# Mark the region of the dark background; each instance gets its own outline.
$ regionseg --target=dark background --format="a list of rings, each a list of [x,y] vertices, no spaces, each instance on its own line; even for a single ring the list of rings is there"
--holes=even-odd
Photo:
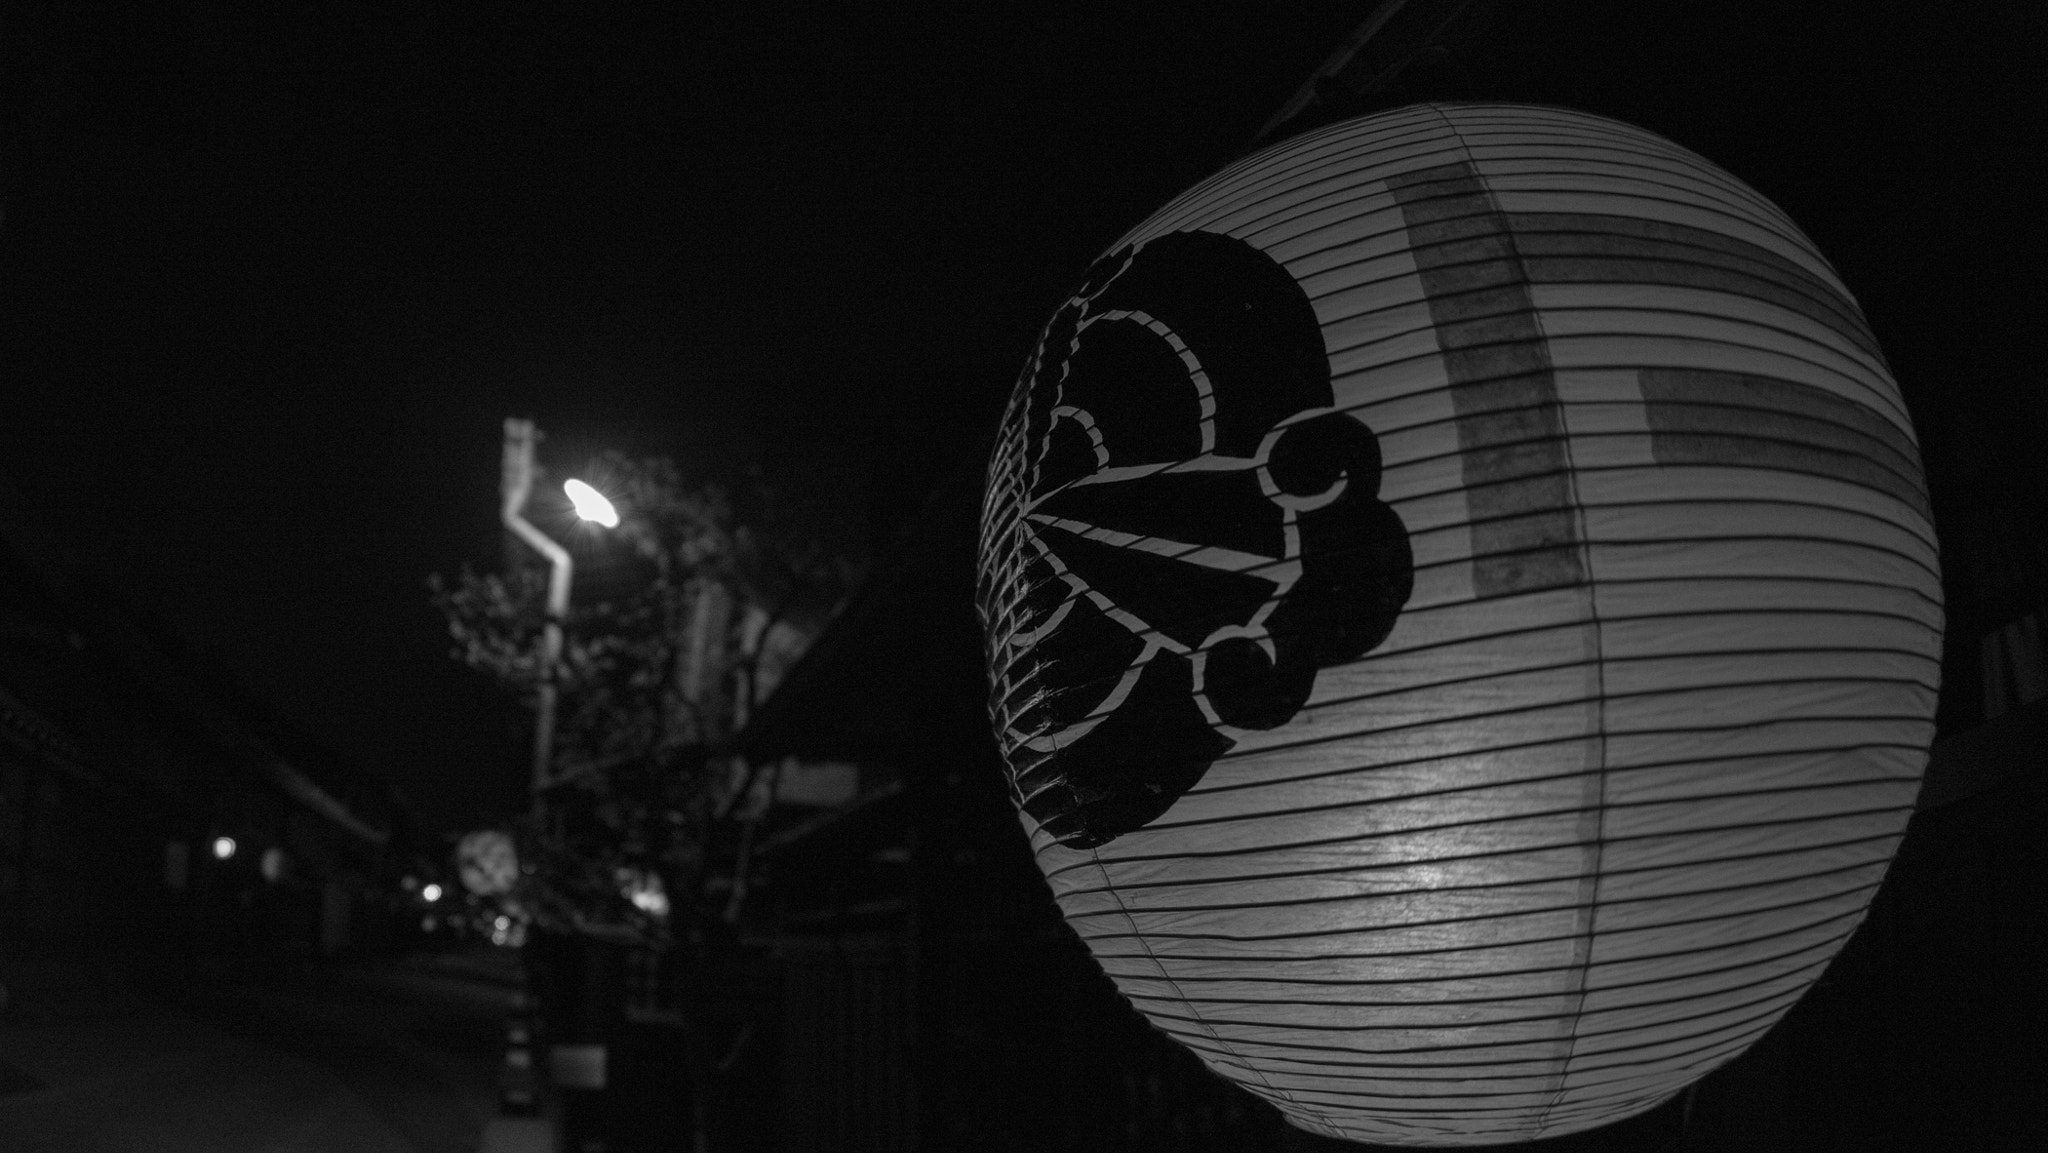
[[[1235,155],[1372,6],[1334,2],[1210,15],[1203,6],[819,17],[505,4],[464,15],[162,5],[142,12],[54,2],[12,8],[0,68],[7,113],[0,232],[0,465],[87,567],[414,801],[426,828],[471,827],[518,804],[526,714],[452,661],[423,577],[496,562],[499,422],[530,414],[550,433],[542,461],[565,474],[602,449],[675,455],[693,469],[757,462],[816,532],[853,556],[880,552],[926,489],[975,454],[1040,325],[1090,259],[1170,197]],[[1951,574],[1951,628],[1963,637],[1999,616],[1995,582],[1955,586],[1959,573],[2044,536],[2040,320],[2048,311],[2034,175],[2044,128],[2044,5],[1557,3],[1502,5],[1372,99],[1497,98],[1564,104],[1640,123],[1701,152],[1771,196],[1811,233],[1865,307],[1919,422]],[[1946,728],[1974,708],[1966,688],[1945,695]]]

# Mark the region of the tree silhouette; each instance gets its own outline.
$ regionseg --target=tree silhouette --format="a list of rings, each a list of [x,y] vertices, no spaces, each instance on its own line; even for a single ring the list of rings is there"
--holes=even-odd
[[[743,865],[724,851],[745,841],[734,829],[760,814],[743,802],[756,775],[732,757],[728,744],[857,578],[856,567],[794,526],[757,470],[727,482],[689,483],[674,460],[610,454],[593,462],[588,478],[615,502],[621,521],[604,546],[616,558],[601,582],[578,578],[592,595],[569,610],[557,682],[561,700],[544,820],[530,817],[518,828],[524,880],[507,901],[514,911],[556,931],[625,931],[659,941],[681,924],[724,919],[728,907],[715,894]],[[428,589],[454,640],[450,656],[524,698],[540,684],[540,638],[545,619],[546,571],[524,562],[503,573],[479,573],[467,567],[453,581],[430,575]],[[658,877],[671,906],[665,917],[629,900],[630,878]]]

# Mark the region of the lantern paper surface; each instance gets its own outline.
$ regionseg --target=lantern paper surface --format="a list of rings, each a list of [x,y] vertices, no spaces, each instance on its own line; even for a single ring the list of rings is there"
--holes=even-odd
[[[1246,158],[1187,193],[1114,245],[1050,323],[1013,396],[989,471],[979,574],[997,733],[1036,857],[1067,920],[1134,1006],[1209,1065],[1313,1132],[1383,1144],[1477,1145],[1559,1136],[1646,1111],[1757,1040],[1813,982],[1860,921],[1905,829],[1932,738],[1942,620],[1935,539],[1909,417],[1866,323],[1832,269],[1785,214],[1726,172],[1656,135],[1574,111],[1517,106],[1421,106],[1332,126]]]

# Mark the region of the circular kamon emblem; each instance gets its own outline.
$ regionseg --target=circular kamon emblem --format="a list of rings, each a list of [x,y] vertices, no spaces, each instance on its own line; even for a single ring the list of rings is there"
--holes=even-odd
[[[981,606],[991,639],[992,708],[1020,806],[1065,846],[1095,847],[1156,819],[1247,731],[1271,729],[1291,721],[1308,699],[1319,669],[1364,655],[1387,637],[1412,588],[1413,558],[1402,521],[1379,497],[1379,440],[1363,422],[1335,408],[1322,332],[1305,293],[1281,265],[1253,246],[1221,234],[1181,231],[1105,256],[1050,323],[1011,403],[991,482],[983,548]]]

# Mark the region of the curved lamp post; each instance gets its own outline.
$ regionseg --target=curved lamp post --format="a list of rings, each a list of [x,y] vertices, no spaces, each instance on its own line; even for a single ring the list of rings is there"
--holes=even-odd
[[[523,517],[535,474],[534,451],[539,435],[532,420],[506,418],[504,429],[501,518],[505,526],[549,560],[551,569],[540,661],[537,711],[530,786],[533,808],[538,812],[549,775],[557,699],[556,674],[562,651],[563,637],[561,623],[566,614],[573,571],[572,559],[568,551]],[[617,527],[618,515],[608,499],[580,480],[569,479],[564,486],[579,518],[606,527]]]

